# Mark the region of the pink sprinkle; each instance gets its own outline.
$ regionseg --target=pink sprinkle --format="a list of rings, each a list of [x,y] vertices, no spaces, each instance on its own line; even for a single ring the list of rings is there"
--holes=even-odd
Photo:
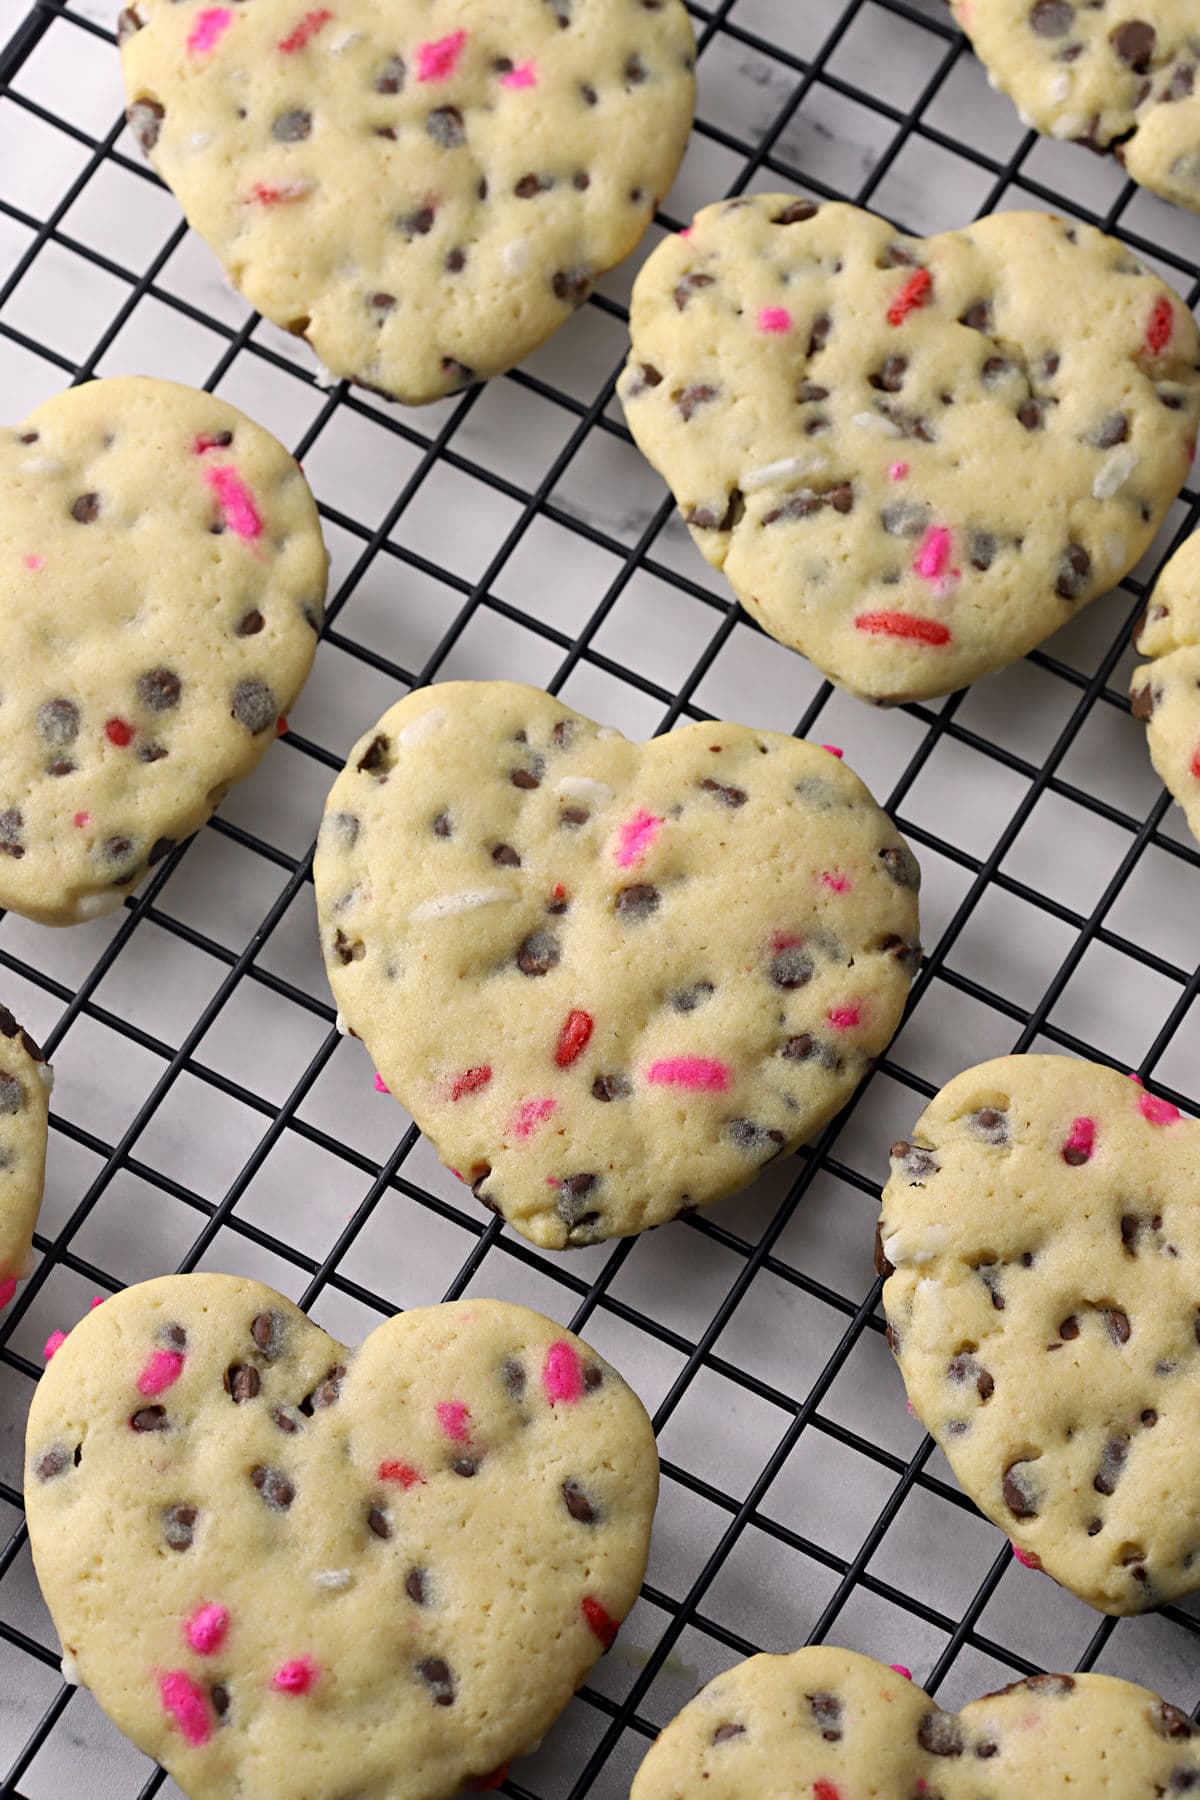
[[[662,818],[640,810],[619,826],[614,856],[619,867],[627,868],[647,854],[664,823]]]
[[[423,43],[417,49],[417,78],[422,83],[446,79],[455,72],[467,39],[466,30],[460,30],[444,38]]]
[[[800,946],[803,942],[803,938],[793,933],[777,932],[772,937],[771,942],[772,950],[778,953],[794,947]]]
[[[233,21],[233,11],[226,7],[204,9],[197,16],[187,40],[187,48],[194,54],[208,53],[215,48]]]
[[[389,1094],[391,1090],[377,1071],[374,1077],[374,1087],[376,1092],[383,1094]]]
[[[691,237],[693,228],[690,226],[681,228],[677,235],[685,240]]]
[[[1148,1122],[1158,1125],[1168,1125],[1182,1121],[1182,1113],[1170,1102],[1145,1092],[1140,1077],[1135,1073],[1130,1073],[1130,1079],[1143,1091],[1139,1093],[1138,1100],[1139,1111]]]
[[[17,1281],[13,1276],[0,1278],[0,1309],[6,1307],[11,1301],[17,1289]]]
[[[768,307],[759,310],[757,322],[760,331],[770,334],[784,334],[792,330],[793,320],[788,309],[781,307]]]
[[[854,1028],[860,1023],[860,1008],[856,1005],[847,1005],[830,1009],[826,1015],[829,1024],[838,1030],[849,1030]]]
[[[1034,1570],[1040,1570],[1042,1566],[1040,1558],[1034,1552],[1026,1552],[1013,1542],[1011,1546],[1014,1557],[1024,1567]]]
[[[831,744],[824,744],[819,747],[840,760],[844,757],[844,749]]]
[[[850,890],[851,886],[850,879],[843,873],[839,871],[824,871],[819,878],[824,886],[837,893],[844,893]]]
[[[1076,1167],[1090,1159],[1094,1149],[1096,1134],[1095,1121],[1088,1117],[1079,1117],[1074,1120],[1062,1152],[1063,1160]]]
[[[181,1669],[164,1674],[160,1683],[160,1697],[163,1708],[173,1718],[189,1745],[199,1748],[208,1742],[211,1732],[206,1700],[203,1690]]]
[[[212,1603],[207,1603],[198,1608],[185,1625],[184,1634],[189,1646],[198,1654],[204,1656],[213,1654],[223,1643],[229,1627],[229,1613],[225,1607]]]
[[[92,823],[92,816],[87,811],[80,811],[73,814],[73,823],[76,828],[84,828]]]
[[[888,1667],[896,1673],[908,1681],[912,1681],[913,1678],[911,1670],[903,1665],[897,1664],[893,1664]]]
[[[523,1141],[528,1140],[536,1128],[552,1115],[556,1108],[556,1102],[552,1097],[524,1100],[517,1109],[510,1121],[508,1129],[514,1136]]]
[[[333,13],[324,7],[306,14],[288,35],[279,41],[278,47],[282,52],[290,54],[302,50],[312,37],[321,30],[333,17]]]
[[[245,540],[254,540],[262,533],[262,524],[249,489],[235,469],[228,465],[219,465],[205,470],[206,481],[215,494],[222,521],[226,527]]]
[[[523,89],[535,86],[537,82],[536,62],[530,60],[513,68],[502,76],[501,85],[508,89]]]
[[[93,1310],[104,1303],[107,1296],[94,1296],[90,1303],[89,1310]]]
[[[903,461],[898,461],[890,465],[888,473],[890,481],[897,482],[906,478],[909,472],[909,465]]]
[[[254,202],[266,206],[281,204],[288,204],[302,200],[314,191],[316,184],[312,179],[299,178],[280,183],[258,182],[252,186],[244,204]]]
[[[43,1356],[46,1361],[50,1361],[65,1341],[67,1334],[60,1330],[54,1330],[47,1339],[43,1348]]]
[[[547,1400],[551,1405],[560,1402],[571,1404],[579,1401],[583,1393],[583,1382],[578,1356],[573,1346],[562,1339],[552,1344],[546,1353],[542,1370],[542,1381]]]
[[[24,565],[26,569],[36,572],[44,568],[44,558],[36,554],[27,554],[24,558]]]
[[[183,1354],[177,1351],[161,1349],[153,1352],[137,1378],[137,1390],[146,1397],[158,1395],[177,1381],[183,1369],[185,1358]]]
[[[443,1401],[437,1403],[435,1409],[440,1425],[445,1435],[456,1442],[467,1442],[470,1435],[468,1421],[470,1416],[468,1407],[462,1401]]]
[[[680,1056],[653,1062],[646,1071],[646,1079],[650,1084],[679,1087],[695,1091],[722,1092],[730,1086],[731,1071],[728,1065],[716,1060],[695,1056]]]
[[[949,529],[943,526],[933,526],[926,531],[913,564],[914,572],[926,580],[937,580],[946,572],[952,549],[952,535]]]
[[[296,1695],[306,1695],[317,1681],[319,1671],[312,1658],[306,1655],[288,1662],[278,1669],[272,1679],[272,1686],[276,1691]]]

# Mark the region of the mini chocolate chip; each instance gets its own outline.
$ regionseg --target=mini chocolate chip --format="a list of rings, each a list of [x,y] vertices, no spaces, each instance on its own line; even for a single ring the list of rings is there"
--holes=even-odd
[[[1115,1344],[1124,1344],[1129,1341],[1131,1334],[1131,1325],[1127,1314],[1119,1308],[1110,1308],[1105,1310],[1104,1316],[1109,1335]]]
[[[748,796],[744,789],[731,785],[724,785],[711,778],[701,778],[699,785],[702,790],[713,794],[721,804],[730,809],[738,809],[746,803]]]
[[[244,614],[236,627],[236,636],[245,637],[258,634],[264,629],[265,621],[263,614],[257,609],[251,609]]]
[[[142,1433],[165,1431],[169,1428],[165,1407],[155,1405],[139,1409],[130,1417],[130,1425],[135,1432]]]
[[[925,1715],[920,1722],[917,1732],[919,1743],[930,1754],[942,1757],[956,1757],[962,1754],[964,1747],[962,1728],[957,1718],[951,1714],[938,1712]]]
[[[94,491],[79,496],[74,500],[70,508],[71,516],[78,522],[86,524],[94,522],[99,516],[101,508],[100,495]]]
[[[39,707],[37,715],[37,727],[44,741],[52,747],[64,747],[73,743],[78,735],[80,724],[80,713],[77,705],[69,699],[59,697],[46,702]]]
[[[279,1320],[275,1314],[265,1311],[256,1315],[251,1323],[250,1333],[254,1343],[269,1362],[276,1353],[279,1328]]]
[[[883,366],[869,377],[870,384],[878,390],[894,393],[900,391],[903,384],[903,379],[908,367],[908,359],[901,355],[894,355],[887,358]]]
[[[135,7],[126,7],[119,12],[117,22],[117,44],[120,49],[130,38],[143,28],[144,24]]]
[[[177,1503],[164,1512],[164,1537],[169,1547],[177,1551],[183,1551],[192,1547],[198,1518],[198,1509],[192,1505]]]
[[[479,1460],[469,1456],[457,1458],[451,1465],[453,1472],[464,1478],[471,1478],[475,1476],[479,1467]]]
[[[980,1369],[976,1382],[976,1388],[982,1403],[986,1403],[992,1396],[995,1390],[995,1379],[987,1369]]]
[[[398,228],[410,237],[427,235],[432,230],[436,216],[433,207],[425,206],[408,215],[401,215],[397,220]]]
[[[138,678],[137,691],[140,702],[150,711],[160,713],[178,707],[182,689],[180,678],[171,670],[160,667],[147,672]]]
[[[823,349],[827,342],[831,331],[831,320],[828,314],[822,313],[814,320],[807,349],[807,353],[810,357]]]
[[[1131,697],[1131,710],[1133,717],[1142,722],[1147,722],[1152,718],[1160,697],[1159,693],[1151,681],[1147,681],[1144,686],[1133,690]]]
[[[1055,586],[1055,592],[1065,599],[1076,599],[1083,590],[1092,567],[1090,554],[1084,547],[1076,543],[1069,543],[1063,551]]]
[[[626,82],[636,85],[646,80],[646,71],[639,57],[635,54],[628,58],[625,65],[624,74]]]
[[[562,949],[556,935],[548,931],[535,931],[527,936],[518,947],[515,958],[517,967],[522,974],[531,978],[544,977],[559,964]]]
[[[746,1727],[741,1723],[726,1721],[719,1725],[712,1734],[712,1743],[716,1744],[728,1741],[746,1732]]]
[[[161,102],[142,96],[130,104],[126,112],[127,123],[136,141],[144,154],[149,155],[157,143],[165,110]]]
[[[1037,1517],[1037,1496],[1030,1480],[1024,1473],[1024,1469],[1032,1459],[1018,1458],[1004,1470],[1002,1484],[1003,1497],[1010,1511],[1018,1518]]]
[[[658,889],[651,884],[639,883],[619,889],[614,902],[616,913],[626,922],[640,922],[658,910],[661,897]]]
[[[366,1523],[371,1533],[381,1540],[388,1540],[391,1536],[391,1525],[386,1513],[379,1508],[373,1507],[367,1512]]]
[[[1114,1493],[1128,1455],[1129,1444],[1127,1440],[1119,1438],[1111,1438],[1105,1445],[1098,1471],[1093,1481],[1094,1490],[1105,1496],[1110,1496]]]
[[[341,1383],[346,1374],[346,1365],[338,1364],[329,1370],[321,1382],[300,1404],[300,1412],[310,1417],[315,1410],[328,1408],[339,1400],[341,1393]]]
[[[1042,37],[1055,38],[1067,35],[1073,27],[1074,19],[1073,7],[1066,0],[1037,0],[1030,11],[1029,24],[1034,33]]]
[[[632,1091],[631,1083],[623,1074],[614,1074],[596,1076],[591,1089],[593,1097],[600,1101],[609,1102],[629,1097]]]
[[[685,310],[694,293],[714,285],[716,277],[699,271],[693,271],[684,276],[674,290],[674,299],[677,309],[681,312]]]
[[[1006,1144],[1009,1140],[1009,1131],[1007,1114],[995,1108],[986,1107],[979,1109],[970,1116],[969,1123],[974,1134],[997,1146]]]
[[[1059,1326],[1059,1337],[1065,1341],[1071,1341],[1077,1339],[1080,1335],[1080,1328],[1077,1318],[1073,1315],[1069,1315]]]
[[[258,1370],[251,1364],[234,1364],[227,1369],[224,1379],[225,1389],[235,1404],[242,1404],[257,1396],[261,1387],[261,1380]]]
[[[459,273],[466,266],[467,258],[467,251],[460,246],[455,246],[448,253],[445,259],[445,267],[449,273]]]
[[[1152,1408],[1147,1408],[1142,1411],[1140,1415],[1140,1421],[1143,1426],[1147,1428],[1152,1428],[1158,1423],[1158,1414],[1156,1410]]]
[[[525,1391],[527,1379],[524,1365],[515,1358],[507,1358],[502,1366],[501,1375],[507,1390],[514,1399],[520,1399]]]
[[[1105,415],[1093,432],[1089,440],[1095,446],[1101,448],[1111,448],[1129,440],[1129,421],[1127,415],[1121,412],[1114,412]]]
[[[398,54],[391,57],[384,65],[374,84],[376,92],[383,95],[395,95],[403,92],[406,76],[406,64],[404,58]]]
[[[501,844],[495,847],[492,852],[492,860],[497,864],[504,867],[520,867],[522,862],[519,854],[511,845]],[[435,832],[438,824],[435,820]]]
[[[257,1464],[250,1472],[250,1480],[264,1501],[272,1510],[283,1511],[290,1507],[295,1497],[295,1489],[291,1480],[281,1470]]]
[[[580,1484],[572,1478],[566,1478],[561,1485],[561,1495],[567,1511],[574,1520],[589,1525],[596,1524],[598,1515],[595,1508]]]
[[[747,1154],[762,1157],[772,1157],[786,1142],[784,1134],[779,1130],[762,1126],[751,1120],[742,1118],[730,1121],[724,1133],[737,1148]]]
[[[786,1060],[799,1061],[810,1060],[819,1055],[819,1046],[811,1033],[803,1033],[787,1038],[779,1054]]]
[[[828,1691],[819,1691],[806,1697],[815,1722],[820,1726],[823,1740],[829,1742],[841,1741],[842,1735],[842,1703],[838,1696]]]
[[[798,944],[779,949],[771,958],[768,973],[773,985],[784,991],[793,991],[806,985],[814,976],[815,966],[811,955]]]
[[[531,172],[518,179],[513,190],[515,196],[522,199],[530,199],[553,187],[553,178]]]
[[[454,1703],[456,1685],[455,1678],[448,1664],[440,1658],[427,1658],[417,1664],[417,1672],[430,1688],[433,1701],[437,1706],[448,1706]]]
[[[283,1408],[279,1407],[272,1411],[271,1418],[276,1427],[288,1435],[294,1435],[300,1431],[301,1427],[299,1421]]]
[[[255,736],[276,724],[279,713],[278,702],[271,688],[261,680],[247,679],[238,683],[232,694],[231,716],[235,718]]]
[[[427,1571],[419,1567],[414,1567],[408,1573],[405,1583],[405,1590],[409,1597],[419,1606],[424,1606],[428,1604],[428,1578]]]
[[[1117,26],[1110,34],[1110,40],[1118,56],[1137,73],[1144,73],[1148,67],[1155,51],[1157,35],[1154,25],[1142,20],[1129,20]]]
[[[879,852],[879,857],[893,882],[899,887],[916,890],[920,887],[921,874],[917,859],[906,845],[900,844],[886,847]]]
[[[960,323],[970,329],[985,333],[990,333],[993,325],[991,303],[984,298],[972,303],[959,318]]]
[[[583,1377],[585,1390],[591,1392],[600,1388],[604,1384],[604,1370],[596,1364],[590,1364],[584,1367]]]
[[[701,981],[682,989],[676,990],[668,996],[668,1003],[675,1012],[683,1014],[691,1013],[715,992],[712,982]]]
[[[817,215],[820,206],[815,202],[805,198],[791,203],[780,213],[773,216],[771,223],[778,225],[787,225],[808,221]]]
[[[1172,1704],[1160,1701],[1150,1709],[1151,1722],[1158,1734],[1168,1739],[1190,1738],[1196,1728],[1187,1714]]]
[[[540,782],[544,772],[544,764],[539,757],[535,762],[533,767],[519,767],[513,770],[510,775],[511,784],[520,789],[527,791],[531,791],[540,787]]]
[[[214,1711],[220,1719],[224,1719],[230,1708],[230,1697],[227,1689],[222,1683],[216,1683],[210,1689],[210,1698]]]
[[[57,1477],[66,1470],[71,1460],[68,1450],[61,1446],[55,1446],[43,1453],[34,1466],[34,1471],[39,1480],[48,1481]]]
[[[1026,430],[1033,431],[1041,429],[1044,419],[1044,403],[1035,398],[1026,399],[1018,408],[1016,416],[1019,422]]]
[[[296,109],[284,113],[276,117],[272,126],[272,136],[279,142],[296,142],[306,140],[311,134],[313,121],[311,113],[302,109]]]
[[[426,129],[429,136],[436,144],[445,149],[460,147],[467,142],[463,115],[457,107],[448,105],[436,109],[427,116]]]

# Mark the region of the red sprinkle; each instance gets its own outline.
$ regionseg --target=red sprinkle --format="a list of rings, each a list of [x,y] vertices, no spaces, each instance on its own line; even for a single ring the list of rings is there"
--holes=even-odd
[[[286,734],[289,728],[289,723],[286,715],[281,714],[276,721],[276,735],[279,736]]]
[[[920,642],[933,647],[943,646],[951,640],[951,633],[948,627],[939,621],[894,611],[878,611],[858,615],[854,621],[857,630],[874,635],[885,635]]]
[[[586,1011],[572,1010],[568,1015],[560,1031],[555,1052],[555,1062],[561,1069],[571,1065],[586,1047],[594,1028],[594,1020]]]
[[[484,1792],[495,1789],[502,1785],[509,1772],[510,1764],[504,1763],[490,1774],[464,1783],[468,1792]]]
[[[619,1628],[619,1622],[613,1619],[600,1602],[590,1595],[585,1595],[581,1603],[581,1611],[586,1623],[595,1636],[599,1639],[606,1649],[610,1647],[617,1635]]]
[[[331,11],[325,8],[308,12],[287,36],[279,40],[278,47],[282,52],[290,54],[302,49],[309,41],[333,16]]]
[[[889,307],[887,313],[888,322],[895,327],[901,325],[911,312],[923,306],[931,296],[933,283],[931,275],[924,269],[918,269],[910,276]]]
[[[117,747],[127,747],[133,740],[136,735],[136,728],[119,717],[109,718],[104,727],[105,735],[110,743]]]
[[[486,1087],[492,1079],[492,1070],[490,1064],[472,1067],[453,1076],[445,1086],[442,1097],[455,1102]]]
[[[1200,779],[1200,747],[1197,747],[1191,762],[1191,773],[1194,778]]]
[[[1042,1566],[1041,1559],[1036,1553],[1023,1550],[1014,1541],[1011,1545],[1013,1556],[1023,1566],[1032,1570],[1040,1570]]]
[[[813,1792],[814,1800],[843,1800],[840,1792],[834,1784],[825,1778],[818,1778],[815,1782]]]
[[[378,1478],[382,1481],[400,1484],[406,1491],[415,1485],[424,1485],[424,1478],[416,1468],[402,1461],[396,1460],[386,1460],[380,1463],[378,1470]]]
[[[1169,345],[1174,334],[1175,317],[1173,304],[1167,295],[1162,295],[1155,303],[1148,322],[1145,335],[1146,346],[1152,354],[1158,355]]]

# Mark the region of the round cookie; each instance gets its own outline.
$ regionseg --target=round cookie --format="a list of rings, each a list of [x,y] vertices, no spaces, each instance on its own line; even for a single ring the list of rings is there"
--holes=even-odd
[[[499,682],[446,684],[412,693],[360,740],[330,792],[314,865],[323,951],[341,1015],[448,1166],[531,1242],[555,1249],[638,1232],[726,1196],[806,1139],[837,1112],[895,1031],[918,957],[917,861],[859,780],[825,749],[731,723],[694,724],[639,746],[535,689]]]
[[[112,911],[153,865],[208,818],[230,787],[255,767],[309,673],[321,620],[327,564],[314,502],[296,462],[273,437],[230,405],[204,392],[155,379],[126,377],[90,382],[57,395],[14,429],[0,429],[0,711],[0,905],[47,924],[66,924]]]
[[[710,206],[648,259],[633,288],[631,357],[618,385],[635,441],[668,482],[702,553],[727,576],[741,602],[774,637],[806,654],[829,677],[863,698],[891,701],[945,694],[1024,655],[1125,574],[1147,547],[1189,470],[1200,408],[1200,339],[1187,307],[1119,243],[1087,227],[1036,213],[1003,213],[927,240],[901,236],[885,220],[844,205],[765,194]]]
[[[34,1040],[21,1028],[9,1010],[0,1005],[0,1311],[12,1300],[18,1282],[30,1272],[32,1237],[42,1197],[48,1132],[48,1100],[53,1081],[52,1069]]]
[[[27,1433],[26,1510],[36,1570],[66,1657],[116,1725],[168,1770],[190,1800],[301,1800],[352,1793],[356,1800],[444,1800],[534,1746],[571,1698],[633,1604],[644,1572],[659,1475],[652,1430],[641,1403],[607,1364],[551,1321],[514,1304],[478,1299],[412,1311],[382,1323],[355,1352],[332,1340],[275,1291],[247,1279],[198,1273],[155,1280],[120,1293],[79,1323],[58,1350],[35,1391]]]
[[[634,1779],[630,1800],[810,1800],[910,1800],[923,1794],[937,1800],[1055,1800],[1077,1791],[1092,1800],[1156,1800],[1200,1786],[1200,1745],[1187,1714],[1141,1686],[1102,1675],[1037,1674],[969,1704],[959,1713],[944,1712],[922,1689],[874,1659],[822,1644],[787,1655],[756,1655],[711,1682],[660,1734]]]
[[[942,1089],[917,1122],[912,1141],[894,1145],[876,1247],[889,1335],[912,1405],[943,1451],[967,1494],[1031,1560],[1088,1603],[1112,1615],[1142,1612],[1200,1587],[1200,1210],[1196,1205],[1200,1126],[1111,1069],[1059,1056],[1004,1057],[964,1072]]]
[[[1180,548],[1164,568],[1135,638],[1138,652],[1155,660],[1135,672],[1131,689],[1133,715],[1146,722],[1151,759],[1160,778],[1183,809],[1192,834],[1200,843],[1200,537],[1197,533]]]
[[[1013,98],[1026,125],[1055,138],[1074,140],[1099,151],[1110,146],[1136,182],[1178,205],[1200,211],[1200,22],[1192,0],[950,0],[955,17],[988,70],[990,82]]]
[[[634,249],[674,179],[689,133],[695,97],[693,36],[682,0],[410,0],[336,0],[313,8],[301,0],[254,0],[252,7],[191,0],[133,0],[119,23],[131,129],[153,164],[248,300],[275,323],[305,338],[333,374],[408,403],[429,401],[510,368],[547,339],[586,298],[598,277]]]

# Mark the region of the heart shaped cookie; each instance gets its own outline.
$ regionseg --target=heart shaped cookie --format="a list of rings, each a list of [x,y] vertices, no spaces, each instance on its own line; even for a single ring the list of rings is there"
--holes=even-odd
[[[1197,1205],[1200,1126],[1111,1069],[1059,1056],[1000,1058],[966,1071],[943,1088],[917,1122],[912,1141],[895,1145],[876,1251],[891,1344],[914,1408],[944,1452],[964,1490],[1030,1559],[1089,1604],[1115,1615],[1142,1611],[1200,1588],[1200,1209]]]
[[[509,683],[450,683],[412,693],[359,741],[330,793],[314,866],[323,949],[341,1016],[447,1163],[484,1202],[535,1243],[555,1249],[637,1232],[730,1194],[833,1117],[894,1033],[917,960],[917,862],[859,780],[827,751],[785,736],[719,723],[688,725],[642,747],[590,721],[541,691]]]
[[[333,373],[408,402],[428,401],[509,368],[549,337],[586,298],[597,277],[633,250],[674,178],[689,133],[694,103],[694,40],[682,0],[406,0],[253,0],[132,0],[119,22],[130,124],[143,149],[247,299],[274,322],[304,337]]]
[[[1200,21],[1191,0],[952,0],[953,12],[988,71],[990,82],[1013,98],[1026,125],[1055,138],[1074,140],[1096,151],[1111,147],[1135,182],[1182,206],[1200,211],[1200,98],[1195,79],[1200,60]]]
[[[321,620],[327,565],[314,501],[294,460],[274,438],[230,405],[206,393],[151,378],[114,378],[64,391],[0,437],[0,667],[7,672],[0,698],[0,904],[46,924],[65,924],[114,910],[153,864],[205,822],[230,786],[255,768],[310,670]]]
[[[12,1300],[19,1279],[28,1274],[34,1229],[42,1196],[48,1132],[48,1099],[53,1079],[52,1071],[39,1047],[5,1007],[0,1006],[0,1311]]]
[[[1157,773],[1183,809],[1192,834],[1200,843],[1200,537],[1197,533],[1178,550],[1161,574],[1135,640],[1138,652],[1155,660],[1135,672],[1130,692],[1134,715],[1146,723],[1150,754]]]
[[[405,1313],[380,1325],[356,1352],[336,1343],[273,1290],[244,1279],[209,1274],[165,1277],[122,1292],[82,1321],[59,1348],[36,1389],[27,1432],[26,1510],[37,1575],[72,1670],[129,1738],[168,1769],[190,1800],[304,1800],[336,1795],[363,1800],[443,1800],[534,1745],[566,1705],[632,1605],[645,1570],[658,1467],[650,1424],[636,1396],[585,1344],[538,1314],[505,1302],[472,1300]]]
[[[1186,1713],[1141,1686],[1103,1675],[1035,1675],[968,1704],[958,1713],[946,1712],[898,1670],[846,1650],[820,1644],[788,1655],[756,1655],[711,1682],[662,1732],[637,1772],[630,1800],[798,1800],[912,1800],[919,1795],[938,1800],[1056,1800],[1076,1791],[1090,1800],[1156,1800],[1200,1788],[1200,1742]]]
[[[1022,656],[1123,576],[1146,548],[1190,468],[1200,404],[1200,339],[1187,307],[1119,243],[1089,228],[1037,213],[1003,213],[927,240],[901,236],[884,220],[846,206],[766,194],[710,206],[651,255],[634,285],[631,350],[619,388],[636,442],[668,482],[702,553],[727,575],[740,601],[776,638],[808,655],[825,674],[859,696],[892,701],[947,693]]]

